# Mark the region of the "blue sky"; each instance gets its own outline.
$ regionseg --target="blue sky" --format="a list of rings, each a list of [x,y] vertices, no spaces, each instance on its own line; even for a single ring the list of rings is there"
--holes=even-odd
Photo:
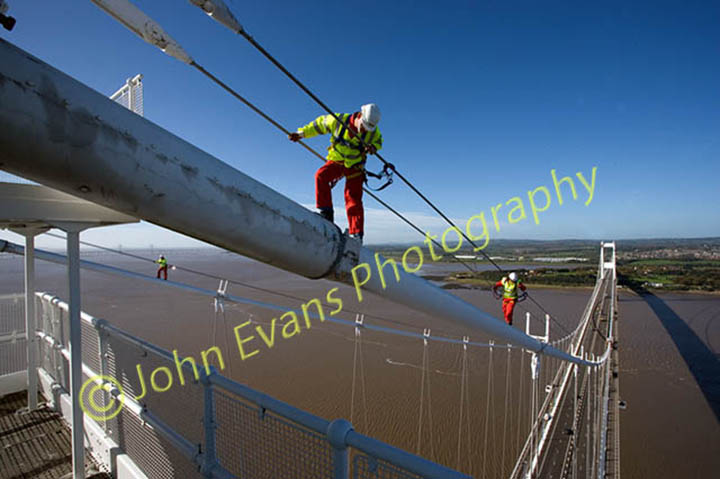
[[[385,147],[381,153],[463,227],[468,218],[517,195],[527,200],[527,191],[543,185],[554,191],[549,170],[556,169],[559,176],[574,176],[579,170],[588,179],[594,166],[598,168],[593,202],[585,207],[586,192],[576,180],[580,199],[559,206],[556,197],[537,225],[530,218],[491,232],[491,238],[582,239],[720,236],[720,212],[716,206],[720,171],[720,5],[716,2],[427,2],[419,1],[365,2],[227,1],[246,30],[336,111],[352,111],[371,100],[381,106]],[[137,72],[144,75],[145,117],[306,206],[314,203],[313,173],[321,163],[196,71],[143,42],[88,1],[10,0],[10,13],[19,20],[14,30],[0,35],[107,96]],[[219,26],[186,0],[138,0],[134,3],[156,20],[199,62],[291,130],[322,114],[322,110],[242,38]],[[191,245],[189,240],[148,224],[87,232],[84,237],[112,246]],[[398,181],[380,194],[383,199],[437,235],[446,228],[411,190]],[[422,240],[416,232],[390,219],[377,203],[367,198],[366,240],[370,242]],[[336,217],[344,218],[341,185],[335,188]],[[326,148],[327,136],[309,141],[318,151]]]

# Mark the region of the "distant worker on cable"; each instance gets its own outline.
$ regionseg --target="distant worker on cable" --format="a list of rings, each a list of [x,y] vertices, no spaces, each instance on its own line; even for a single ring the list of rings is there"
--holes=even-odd
[[[290,140],[296,142],[303,138],[308,138],[319,135],[331,134],[330,145],[328,149],[327,161],[315,174],[316,205],[321,216],[330,221],[334,220],[331,190],[340,178],[345,177],[345,200],[350,236],[362,242],[364,231],[364,214],[362,201],[363,185],[365,178],[365,165],[367,154],[374,154],[382,148],[382,136],[377,126],[381,116],[380,109],[374,104],[367,104],[362,106],[360,111],[350,114],[337,114],[340,123],[331,115],[324,115],[288,136]]]
[[[524,292],[526,288],[515,272],[511,272],[508,277],[504,277],[493,286],[493,293],[498,294],[497,290],[501,287],[503,288],[503,300],[502,307],[506,323],[512,326],[513,317],[513,313],[515,305],[518,300],[518,287]]]
[[[158,265],[157,275],[157,279],[160,279],[161,272],[162,272],[164,276],[164,280],[167,280],[168,264],[167,260],[166,259],[163,255],[160,255],[159,259],[155,261],[159,266]]]

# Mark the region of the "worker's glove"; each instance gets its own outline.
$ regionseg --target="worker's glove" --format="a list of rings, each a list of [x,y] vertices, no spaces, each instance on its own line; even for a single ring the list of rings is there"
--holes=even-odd
[[[373,155],[377,153],[377,148],[373,145],[368,145],[365,147],[365,151],[368,155],[369,154]]]
[[[302,139],[302,135],[299,133],[295,132],[289,134],[288,137],[290,141],[297,142],[301,139]]]

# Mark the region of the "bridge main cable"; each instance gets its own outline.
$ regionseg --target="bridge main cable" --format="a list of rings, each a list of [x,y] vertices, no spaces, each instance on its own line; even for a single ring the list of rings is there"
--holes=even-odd
[[[304,207],[154,124],[126,109],[20,49],[0,39],[0,74],[8,80],[0,84],[0,142],[3,146],[2,168],[7,171],[220,247],[309,278],[322,278],[355,286],[352,276],[355,268],[363,266],[371,273],[370,264],[383,264],[385,259],[352,240],[345,241],[339,229]],[[482,331],[492,337],[532,351],[574,362],[581,360],[531,337],[463,300],[399,267],[396,281],[385,282],[379,271],[369,275],[358,292],[371,292],[392,301],[433,316],[443,317],[469,330]]]

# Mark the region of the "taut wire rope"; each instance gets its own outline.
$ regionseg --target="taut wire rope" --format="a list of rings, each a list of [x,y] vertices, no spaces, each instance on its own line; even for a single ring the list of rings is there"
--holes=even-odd
[[[490,256],[471,239],[409,180],[381,155],[376,151],[375,156],[382,162],[384,166],[389,168],[414,192],[432,209],[474,247],[475,251],[479,251],[494,267],[504,274],[505,272]],[[336,113],[332,110],[266,50],[247,32],[241,27],[238,32],[307,94],[324,110],[339,123],[343,123]],[[291,132],[284,127],[205,68],[194,61],[189,64],[195,68],[267,121],[288,136]],[[541,304],[528,294],[528,298],[544,313],[549,315],[563,330],[567,331]],[[389,209],[395,214],[412,227],[425,236],[424,232],[415,226],[395,210]],[[301,141],[299,141],[303,147],[325,162],[325,158]],[[356,136],[364,148],[368,146],[360,135]],[[380,200],[365,188],[363,189],[375,199]],[[471,272],[476,272],[468,265],[461,261]],[[385,202],[380,202],[386,206]]]

